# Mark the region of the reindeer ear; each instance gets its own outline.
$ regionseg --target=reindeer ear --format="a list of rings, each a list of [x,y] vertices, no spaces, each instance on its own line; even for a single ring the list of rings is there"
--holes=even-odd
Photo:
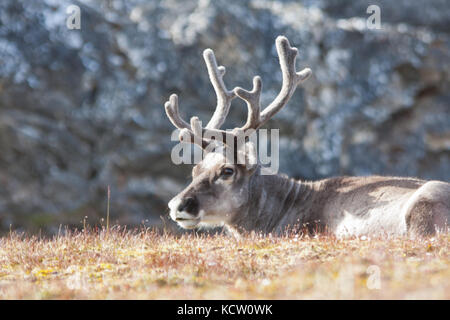
[[[255,145],[251,142],[249,141],[244,144],[237,153],[238,160],[238,164],[245,164],[246,169],[250,171],[255,169],[257,166],[257,153]]]

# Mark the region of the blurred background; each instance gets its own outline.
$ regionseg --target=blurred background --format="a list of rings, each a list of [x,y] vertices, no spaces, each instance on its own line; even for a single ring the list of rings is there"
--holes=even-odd
[[[280,171],[301,179],[316,179],[338,175],[367,175],[372,174],[409,176],[450,181],[450,5],[447,0],[349,1],[326,0],[284,1],[212,1],[92,0],[76,1],[54,0],[0,0],[0,229],[55,233],[61,225],[80,226],[84,218],[91,224],[99,224],[106,214],[107,186],[111,185],[111,218],[113,223],[174,227],[167,217],[167,202],[189,182],[190,165],[174,165],[170,159],[172,126],[164,114],[163,104],[172,92],[179,94],[181,114],[186,118],[197,114],[204,123],[211,117],[216,101],[201,53],[207,47],[214,49],[219,64],[227,67],[225,82],[230,89],[238,85],[250,89],[252,77],[258,73],[263,79],[262,105],[267,105],[279,92],[281,77],[274,41],[278,35],[286,35],[299,50],[297,68],[311,67],[314,75],[298,89],[288,105],[267,124],[266,128],[280,128]],[[246,116],[245,104],[235,100],[224,128],[232,128],[243,123]],[[81,7],[81,30],[68,30],[66,8],[72,4]],[[381,8],[381,30],[366,28],[367,7],[374,4]]]

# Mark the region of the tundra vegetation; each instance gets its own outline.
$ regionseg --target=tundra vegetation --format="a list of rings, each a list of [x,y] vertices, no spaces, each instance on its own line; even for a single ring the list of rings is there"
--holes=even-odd
[[[211,235],[193,233],[180,235],[157,232],[145,228],[130,231],[116,226],[108,230],[88,228],[78,231],[63,231],[51,238],[25,235],[13,232],[0,238],[0,299],[242,299],[433,299],[450,299],[450,261],[449,252],[450,234],[438,234],[429,238],[383,237],[351,237],[340,239],[332,235],[309,235],[301,233],[286,233],[279,236],[245,233],[238,239],[221,234]]]

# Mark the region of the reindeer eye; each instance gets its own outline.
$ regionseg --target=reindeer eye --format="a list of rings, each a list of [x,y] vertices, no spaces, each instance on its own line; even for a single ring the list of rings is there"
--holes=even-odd
[[[223,177],[229,177],[234,174],[234,170],[232,168],[226,167],[224,169],[223,167],[220,173],[220,176]]]

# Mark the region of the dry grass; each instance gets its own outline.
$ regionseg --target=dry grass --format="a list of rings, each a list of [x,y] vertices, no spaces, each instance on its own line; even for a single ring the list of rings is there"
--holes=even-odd
[[[328,299],[342,298],[367,299],[450,298],[450,272],[449,245],[450,235],[440,235],[430,239],[350,239],[340,240],[330,236],[316,237],[301,237],[293,235],[281,237],[246,235],[240,241],[224,235],[209,236],[185,235],[181,236],[163,235],[147,230],[125,231],[116,227],[109,232],[71,232],[49,239],[42,239],[14,234],[0,238],[0,299],[213,299],[307,299],[311,298]],[[380,289],[368,289],[378,270],[380,275]]]

